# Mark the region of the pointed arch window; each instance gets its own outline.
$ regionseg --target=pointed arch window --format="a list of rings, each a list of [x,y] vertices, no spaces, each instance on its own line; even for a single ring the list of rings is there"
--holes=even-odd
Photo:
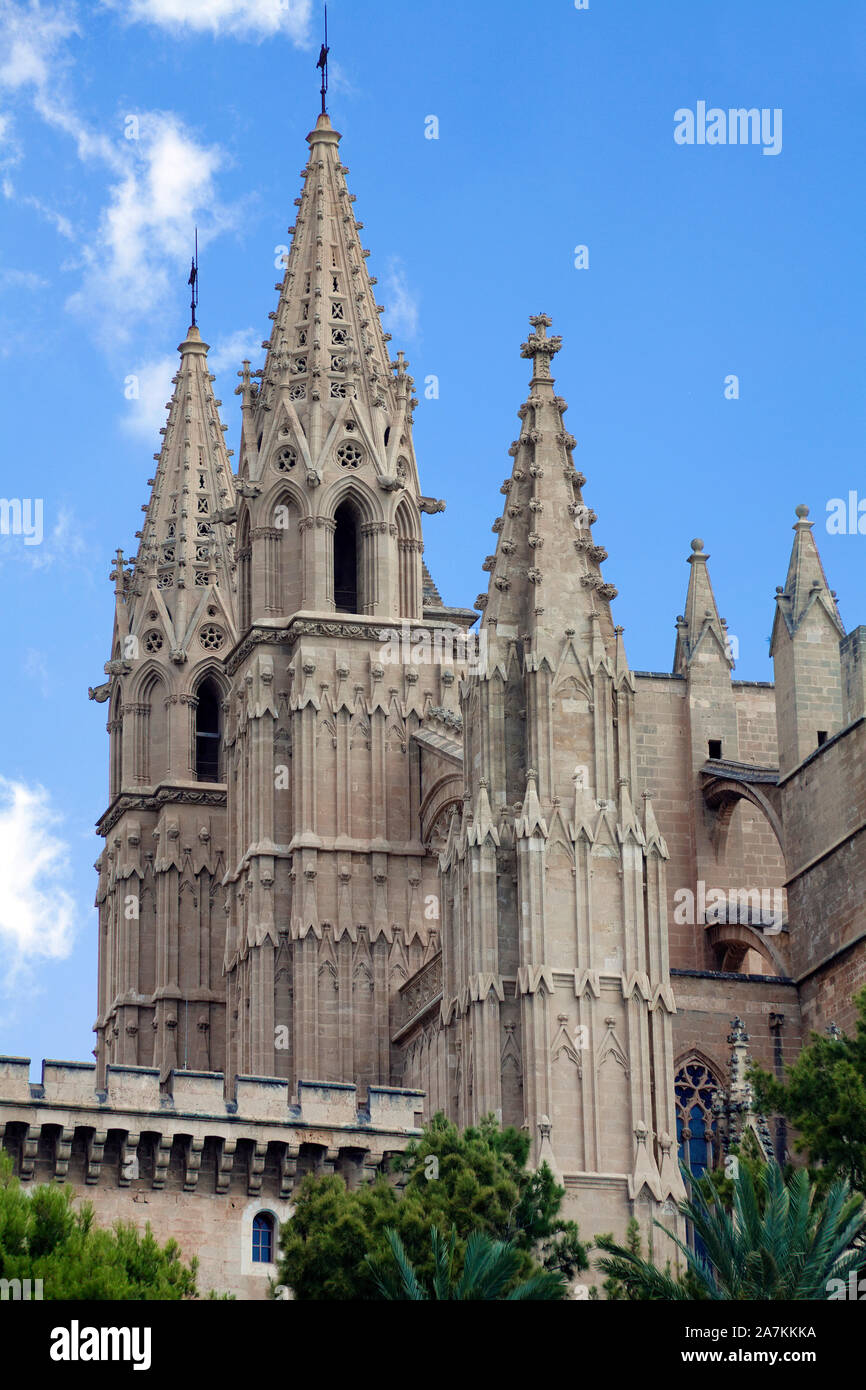
[[[333,590],[335,608],[337,612],[358,613],[360,604],[360,556],[361,552],[360,519],[356,509],[348,499],[338,506],[335,513]]]
[[[252,1235],[252,1263],[273,1263],[274,1259],[275,1229],[274,1217],[270,1213],[262,1212],[256,1215],[253,1222]]]
[[[195,770],[197,781],[216,782],[220,780],[221,746],[221,693],[215,682],[208,678],[199,688],[197,695],[195,734]]]
[[[721,1149],[718,1127],[717,1097],[720,1093],[720,1084],[707,1065],[698,1058],[687,1062],[675,1075],[675,1093],[679,1158],[695,1177],[701,1177],[706,1170],[718,1165]]]

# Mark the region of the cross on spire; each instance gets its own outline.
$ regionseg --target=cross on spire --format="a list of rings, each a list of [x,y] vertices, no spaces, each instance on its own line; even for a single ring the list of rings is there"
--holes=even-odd
[[[558,336],[548,337],[546,330],[552,326],[552,319],[546,314],[530,316],[529,321],[534,330],[526,342],[521,345],[521,357],[534,359],[534,377],[551,380],[550,362],[552,357],[562,348],[562,338]]]
[[[123,595],[125,579],[125,562],[123,549],[117,549],[114,561],[114,566],[108,578],[115,584],[115,594],[119,597]]]

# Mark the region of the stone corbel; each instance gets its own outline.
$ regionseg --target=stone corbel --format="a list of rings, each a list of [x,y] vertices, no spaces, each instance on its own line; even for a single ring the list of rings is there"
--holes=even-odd
[[[191,1137],[187,1149],[184,1175],[183,1190],[189,1192],[195,1191],[197,1187],[205,1141],[201,1138]]]
[[[297,1168],[299,1150],[293,1152],[290,1146],[286,1145],[284,1153],[280,1163],[279,1188],[279,1194],[282,1199],[287,1199],[292,1195]]]
[[[328,1147],[325,1151],[321,1163],[321,1174],[327,1176],[331,1176],[335,1174],[339,1160],[340,1150],[334,1147]]]
[[[20,1178],[22,1182],[27,1182],[32,1180],[34,1173],[38,1150],[40,1134],[40,1128],[29,1126],[25,1132],[22,1147],[20,1170]]]
[[[74,1128],[64,1127],[57,1139],[55,1161],[54,1182],[65,1182],[68,1172],[72,1143],[74,1135]]]
[[[216,1190],[218,1194],[223,1195],[228,1192],[230,1183],[237,1144],[237,1139],[224,1139],[222,1143],[221,1151],[219,1156],[216,1183]]]
[[[248,1195],[257,1197],[261,1191],[264,1173],[267,1150],[267,1142],[257,1141],[251,1156],[248,1177]]]
[[[139,1166],[137,1152],[140,1136],[137,1132],[127,1132],[121,1143],[118,1185],[123,1188],[129,1187],[131,1182],[139,1178]]]
[[[91,1185],[97,1184],[101,1173],[105,1144],[107,1140],[107,1130],[96,1130],[88,1136],[87,1143],[85,1183]]]
[[[165,1187],[172,1147],[172,1134],[160,1134],[154,1154],[154,1171],[152,1185],[153,1190],[160,1190]]]

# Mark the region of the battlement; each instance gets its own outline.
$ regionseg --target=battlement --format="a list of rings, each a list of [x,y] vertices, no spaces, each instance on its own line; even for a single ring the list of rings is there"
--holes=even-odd
[[[30,1058],[0,1057],[0,1106],[16,1103],[52,1107],[84,1108],[99,1113],[153,1113],[162,1116],[199,1117],[337,1128],[383,1129],[391,1133],[417,1133],[424,1097],[424,1092],[371,1085],[366,1105],[360,1104],[355,1084],[299,1080],[296,1099],[290,1096],[288,1081],[271,1077],[235,1076],[231,1098],[226,1098],[225,1076],[219,1072],[172,1071],[165,1086],[160,1083],[158,1069],[133,1066],[108,1065],[105,1090],[96,1089],[96,1064],[53,1060],[43,1060],[41,1083],[30,1083]]]
[[[289,1199],[297,1179],[308,1173],[338,1173],[350,1185],[388,1169],[387,1159],[419,1134],[424,1092],[371,1085],[364,1105],[360,1103],[355,1084],[300,1080],[294,1099],[285,1079],[236,1075],[228,1098],[223,1073],[174,1070],[163,1085],[156,1068],[108,1065],[105,1090],[97,1090],[94,1064],[45,1060],[40,1083],[30,1083],[28,1058],[0,1057],[0,1142],[10,1153],[21,1181],[68,1181],[76,1185],[179,1190],[217,1195],[243,1191],[256,1198],[267,1192],[283,1201]]]

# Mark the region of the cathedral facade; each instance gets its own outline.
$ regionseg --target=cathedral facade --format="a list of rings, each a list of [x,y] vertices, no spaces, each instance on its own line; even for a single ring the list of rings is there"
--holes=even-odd
[[[309,157],[262,371],[239,371],[242,436],[235,473],[199,327],[186,334],[134,559],[114,565],[115,623],[105,682],[90,693],[108,712],[110,783],[98,869],[99,951],[96,1064],[46,1063],[41,1087],[29,1084],[26,1061],[0,1058],[0,1128],[24,1178],[69,1178],[110,1215],[138,1215],[200,1255],[210,1282],[255,1297],[264,1288],[247,1245],[261,1213],[283,1220],[298,1174],[337,1170],[353,1183],[374,1172],[438,1109],[463,1127],[490,1113],[530,1133],[533,1163],[548,1160],[586,1237],[638,1218],[652,1244],[653,1217],[671,1218],[684,1191],[678,1159],[697,1171],[720,1159],[730,1107],[747,1108],[746,1055],[780,1075],[813,1029],[854,1026],[853,993],[865,982],[866,628],[845,634],[805,509],[798,506],[786,583],[777,590],[772,642],[776,684],[734,680],[731,642],[714,597],[703,542],[693,540],[671,671],[632,671],[575,449],[552,369],[562,346],[547,315],[534,315],[521,350],[529,377],[483,569],[490,579],[472,608],[447,607],[423,561],[422,517],[445,509],[423,490],[413,444],[414,385],[402,352],[392,359],[335,132],[325,114],[308,137]],[[783,1158],[791,1143],[780,1121],[761,1129],[765,1148]]]

